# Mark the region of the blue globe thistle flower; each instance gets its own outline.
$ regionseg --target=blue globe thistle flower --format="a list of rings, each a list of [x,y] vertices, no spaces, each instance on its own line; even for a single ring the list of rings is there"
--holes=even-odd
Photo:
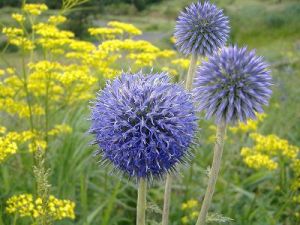
[[[175,28],[175,43],[179,50],[181,52],[186,55],[191,54],[198,54],[204,56],[210,55],[219,48],[220,48],[226,43],[230,30],[228,17],[225,16],[222,9],[218,9],[215,5],[210,3],[207,0],[203,3],[199,2],[193,3],[189,6],[185,8],[185,11],[181,12],[177,20]]]
[[[192,100],[191,94],[187,93],[181,85],[177,84],[172,84],[167,74],[163,73],[157,74],[149,74],[145,75],[141,72],[134,74],[124,73],[113,81],[108,81],[106,87],[99,94],[92,108],[91,119],[92,121],[91,132],[95,134],[96,140],[100,148],[96,153],[102,155],[102,160],[107,161],[113,164],[115,168],[119,169],[130,177],[145,178],[161,177],[167,172],[174,170],[177,163],[185,161],[190,155],[188,148],[192,141],[197,125],[197,120]]]
[[[256,56],[254,50],[248,52],[246,47],[240,48],[235,46],[231,47],[224,47],[221,51],[216,53],[212,56],[198,68],[194,81],[194,88],[193,93],[197,102],[199,103],[199,109],[206,112],[206,119],[215,116],[218,124],[222,120],[229,122],[237,122],[239,121],[246,122],[247,118],[256,119],[256,112],[262,113],[263,111],[262,105],[267,105],[272,92],[270,88],[272,84],[272,80],[268,66],[263,60],[263,58]]]

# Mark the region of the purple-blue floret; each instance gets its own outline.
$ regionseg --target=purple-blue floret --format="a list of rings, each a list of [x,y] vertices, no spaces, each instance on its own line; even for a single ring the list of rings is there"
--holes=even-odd
[[[191,94],[186,91],[180,84],[172,84],[169,77],[166,73],[151,73],[145,75],[141,72],[133,74],[123,72],[119,77],[112,81],[107,81],[106,87],[99,93],[95,102],[92,108],[91,119],[92,123],[90,131],[95,134],[96,143],[101,147],[96,154],[102,155],[102,160],[112,163],[114,167],[131,177],[140,178],[150,178],[161,177],[166,173],[173,171],[177,163],[184,162],[190,156],[189,147],[193,139],[197,126],[197,119]]]
[[[213,4],[206,0],[203,4],[200,0],[199,2],[193,3],[187,7],[180,14],[177,20],[175,28],[175,43],[179,51],[185,55],[194,54],[205,56],[211,55],[214,52],[225,45],[229,35],[230,30],[228,17],[223,14],[223,10],[218,8]]]
[[[213,55],[197,69],[194,84],[193,94],[199,106],[199,110],[205,112],[207,120],[213,116],[215,117],[217,123],[221,122],[222,120],[235,123],[239,121],[246,122],[248,118],[255,119],[256,117],[256,113],[263,113],[263,105],[268,105],[269,100],[272,93],[271,88],[272,84],[272,80],[268,66],[264,61],[262,57],[257,56],[254,50],[248,52],[246,47],[240,48],[236,46],[225,47],[219,52],[217,52]]]

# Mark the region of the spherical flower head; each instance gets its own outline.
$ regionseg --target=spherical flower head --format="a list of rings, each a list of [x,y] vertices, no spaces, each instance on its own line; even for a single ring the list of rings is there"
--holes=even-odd
[[[191,54],[198,54],[204,56],[211,55],[215,51],[225,45],[230,31],[229,22],[228,17],[225,16],[222,9],[218,9],[215,5],[207,1],[203,3],[199,2],[197,3],[192,3],[190,6],[186,7],[184,11],[179,14],[175,28],[175,43],[180,52],[186,55]]]
[[[246,122],[247,118],[256,119],[256,113],[262,113],[263,111],[262,105],[267,105],[272,92],[270,88],[272,84],[272,80],[268,69],[268,65],[264,62],[262,57],[256,56],[254,50],[248,52],[246,47],[240,48],[235,46],[231,47],[225,47],[210,57],[208,61],[203,63],[197,70],[194,82],[194,88],[193,93],[197,102],[198,102],[200,111],[205,111],[207,119],[208,118],[215,116],[217,124],[223,120],[234,123],[239,121]]]
[[[112,163],[114,167],[131,177],[139,178],[153,178],[163,176],[166,172],[173,171],[177,163],[184,162],[190,154],[188,148],[192,141],[197,125],[197,120],[191,94],[187,93],[181,85],[170,83],[170,79],[166,73],[148,74],[145,75],[141,72],[135,74],[123,73],[112,82],[108,81],[106,86],[99,94],[92,108],[91,119],[92,123],[91,132],[95,134],[96,140],[101,149],[95,153],[102,155],[103,161]]]

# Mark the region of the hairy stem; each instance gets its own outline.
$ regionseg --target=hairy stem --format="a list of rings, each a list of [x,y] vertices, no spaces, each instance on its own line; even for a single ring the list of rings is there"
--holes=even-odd
[[[192,85],[194,77],[195,71],[196,69],[198,56],[195,54],[193,54],[191,58],[191,60],[189,68],[188,73],[185,80],[185,87],[188,91],[189,90],[192,88]]]
[[[164,196],[164,202],[162,218],[162,225],[167,225],[169,220],[169,215],[170,201],[171,191],[172,179],[172,175],[170,174],[168,174],[166,180]]]
[[[226,123],[227,122],[223,121],[218,125],[217,129],[216,140],[214,149],[214,153],[212,165],[209,175],[208,185],[204,199],[198,219],[196,225],[204,225],[206,222],[206,218],[212,199],[218,175],[220,168],[223,150],[225,136],[226,134]]]
[[[146,179],[142,178],[141,178],[138,185],[138,192],[137,209],[137,214],[136,225],[143,225],[147,224],[145,222],[146,202],[146,197],[147,187],[147,183]]]
[[[168,224],[169,216],[170,200],[171,194],[172,176],[171,174],[167,174],[166,182],[165,187],[164,199],[164,203],[162,219],[162,225],[166,225]],[[188,91],[189,90],[192,88],[192,83],[194,78],[195,68],[196,70],[198,56],[195,54],[193,55],[192,55],[190,64],[187,76],[182,78],[185,82],[185,87]]]

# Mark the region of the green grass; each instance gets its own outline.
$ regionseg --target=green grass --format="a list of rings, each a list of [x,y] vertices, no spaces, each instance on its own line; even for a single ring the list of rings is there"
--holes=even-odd
[[[292,144],[300,146],[300,93],[299,89],[300,79],[300,38],[299,34],[300,26],[300,5],[298,1],[291,1],[283,0],[281,4],[270,0],[259,1],[255,0],[220,0],[215,2],[220,6],[225,8],[225,12],[230,18],[232,31],[229,43],[236,43],[254,48],[270,62],[274,79],[274,92],[270,106],[266,110],[268,116],[262,124],[259,131],[264,134],[274,133],[283,138],[287,138]],[[90,113],[86,104],[79,109],[71,109],[62,111],[51,119],[62,120],[72,125],[74,133],[52,140],[47,160],[48,165],[51,169],[50,181],[52,185],[51,192],[60,198],[64,198],[76,200],[76,213],[77,217],[75,221],[64,220],[55,224],[66,225],[70,224],[85,225],[93,225],[97,224],[108,225],[131,225],[135,222],[136,188],[134,182],[123,179],[111,172],[111,168],[98,167],[96,159],[92,157],[92,152],[97,148],[88,144],[93,138],[86,133],[90,124],[85,120]],[[245,225],[296,225],[300,222],[288,217],[293,213],[293,208],[284,205],[281,199],[288,199],[288,190],[276,192],[274,186],[280,174],[263,171],[255,173],[246,167],[239,153],[241,147],[250,143],[248,136],[228,135],[232,143],[226,143],[221,175],[217,187],[212,210],[233,219],[232,224]],[[171,217],[172,225],[181,225],[180,219],[184,214],[180,207],[183,202],[191,198],[202,199],[206,186],[206,169],[210,164],[212,157],[212,145],[205,142],[211,133],[207,128],[210,123],[201,121],[202,130],[199,135],[202,141],[202,145],[196,148],[192,169],[183,168],[174,183],[172,196]],[[191,1],[185,0],[166,0],[159,4],[155,4],[143,12],[139,13],[132,9],[128,10],[129,15],[112,15],[102,14],[97,16],[97,20],[104,22],[111,20],[119,20],[132,23],[139,27],[149,36],[162,34],[162,38],[153,42],[161,47],[172,47],[168,39],[172,34],[178,11]],[[11,158],[5,165],[0,165],[0,224],[10,225],[13,217],[5,215],[4,200],[14,194],[25,192],[31,192],[34,183],[31,167],[32,158],[26,156],[20,161]],[[160,212],[163,200],[163,182],[155,182],[149,192],[148,199],[149,205],[148,210],[149,220],[151,215],[151,225],[160,220]],[[1,23],[10,23],[9,16],[11,9],[1,9]],[[10,53],[5,55],[6,61],[13,65],[18,64],[17,53]],[[26,225],[30,223],[20,219],[18,225]],[[17,122],[15,126],[21,126]]]

